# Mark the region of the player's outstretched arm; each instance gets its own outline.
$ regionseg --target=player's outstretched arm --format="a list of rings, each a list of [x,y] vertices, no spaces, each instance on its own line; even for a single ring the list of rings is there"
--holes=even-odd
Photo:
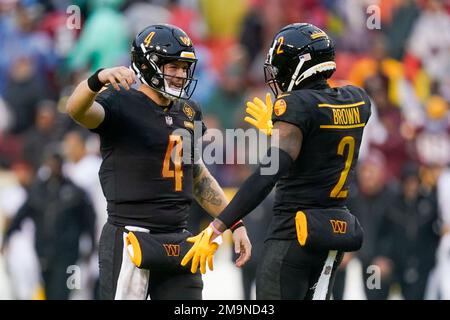
[[[212,222],[213,226],[221,232],[241,219],[258,206],[267,196],[280,178],[288,173],[293,161],[295,161],[300,153],[303,137],[301,130],[296,126],[286,122],[276,121],[273,130],[277,130],[279,135],[279,146],[272,145],[269,152],[273,161],[278,161],[278,170],[275,174],[269,175],[262,174],[262,163],[255,171],[243,184],[233,199],[224,211]],[[268,160],[263,162],[272,165]],[[274,159],[274,155],[278,155],[277,159]]]
[[[201,161],[194,165],[194,196],[197,202],[210,214],[214,217],[218,216],[226,206],[228,202],[224,192],[204,164]],[[187,239],[194,244],[190,251],[186,255],[183,259],[182,264],[184,267],[192,258],[191,272],[195,273],[199,265],[202,273],[206,273],[206,261],[211,271],[213,268],[213,257],[218,245],[211,242],[217,235],[212,228],[208,227],[195,237]],[[233,231],[233,239],[235,252],[239,255],[236,261],[236,266],[240,267],[250,260],[251,254],[251,243],[247,235],[246,229],[241,222]]]
[[[135,80],[135,74],[130,69],[123,67],[117,67],[105,69],[95,73],[87,80],[82,81],[76,88],[67,101],[66,109],[69,115],[77,122],[81,125],[90,129],[97,128],[102,122],[105,116],[105,112],[102,106],[98,103],[94,101],[98,93],[103,86],[109,83],[117,90],[120,90],[119,83],[124,89],[128,90]]]
[[[194,244],[190,251],[186,254],[181,263],[183,266],[187,264],[192,260],[191,271],[196,271],[200,262],[201,270],[206,270],[205,264],[213,255],[217,248],[211,241],[217,237],[223,232],[249,213],[268,195],[277,181],[288,172],[292,162],[299,156],[303,138],[301,130],[297,126],[279,121],[275,123],[274,129],[279,131],[280,142],[278,146],[272,146],[269,152],[274,151],[278,151],[279,170],[274,175],[262,175],[259,167],[244,183],[228,206],[224,210],[209,226],[198,235],[191,239]]]
[[[211,174],[207,168],[201,160],[198,163],[194,164],[193,171],[193,175],[194,179],[193,184],[193,194],[195,199],[203,209],[211,215],[211,216],[216,217],[220,214],[227,205],[228,201],[222,189],[216,180]]]

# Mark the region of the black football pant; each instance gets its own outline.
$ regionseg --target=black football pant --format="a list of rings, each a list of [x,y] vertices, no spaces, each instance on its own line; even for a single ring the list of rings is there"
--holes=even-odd
[[[121,290],[119,278],[123,276],[126,270],[123,270],[123,259],[130,259],[123,252],[124,243],[123,234],[124,229],[113,225],[107,222],[103,228],[99,244],[100,292],[100,299],[109,300],[117,298],[117,292]],[[146,291],[148,293],[147,297],[153,300],[173,299],[174,300],[198,300],[202,299],[203,282],[200,273],[192,274],[187,267],[183,272],[170,270],[164,271],[154,271],[150,270],[148,280]],[[129,299],[135,299],[133,296]],[[124,299],[129,297],[121,297]]]
[[[336,251],[314,252],[307,251],[299,245],[297,239],[291,240],[271,240],[266,241],[261,264],[259,265],[256,286],[256,295],[257,299],[266,300],[309,300],[313,299],[322,300],[329,299],[331,295],[335,274],[343,256],[343,252]]]

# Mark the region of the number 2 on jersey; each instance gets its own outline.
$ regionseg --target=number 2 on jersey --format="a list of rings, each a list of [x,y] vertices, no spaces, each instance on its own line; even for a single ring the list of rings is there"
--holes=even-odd
[[[182,179],[183,175],[182,168],[182,141],[181,136],[171,135],[169,137],[169,141],[164,160],[163,165],[162,174],[164,178],[175,178],[175,191],[182,191]],[[170,169],[171,160],[173,160],[174,165],[174,169]]]
[[[348,190],[342,190],[347,178],[353,160],[355,144],[355,139],[351,136],[344,136],[341,140],[338,146],[337,154],[344,157],[344,151],[346,146],[348,145],[348,151],[346,160],[344,168],[340,175],[340,177],[337,183],[332,190],[330,194],[330,198],[346,198],[348,195]]]

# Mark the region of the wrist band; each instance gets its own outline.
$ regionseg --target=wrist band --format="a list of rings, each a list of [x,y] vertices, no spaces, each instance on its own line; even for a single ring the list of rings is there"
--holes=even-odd
[[[98,75],[104,68],[100,68],[102,69],[99,69],[92,75],[88,78],[87,82],[89,89],[93,91],[93,92],[97,92],[101,90],[103,88],[104,84],[99,80]]]
[[[233,232],[240,227],[244,226],[244,224],[242,220],[240,220],[238,221],[229,228],[232,232]]]
[[[213,231],[216,235],[220,235],[223,233],[219,231],[213,224],[214,223],[210,223],[210,225]]]

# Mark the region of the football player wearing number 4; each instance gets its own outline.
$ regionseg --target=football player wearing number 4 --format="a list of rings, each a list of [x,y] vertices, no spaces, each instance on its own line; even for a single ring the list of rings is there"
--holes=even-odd
[[[222,190],[203,163],[194,161],[194,121],[202,121],[201,109],[190,99],[196,83],[193,75],[197,59],[190,39],[181,29],[170,25],[153,25],[146,28],[136,36],[131,50],[132,68],[120,67],[99,70],[86,81],[81,82],[68,100],[67,111],[74,120],[99,135],[101,140],[101,151],[103,160],[99,174],[108,209],[108,221],[103,228],[99,246],[100,282],[100,295],[102,299],[170,299],[201,299],[203,284],[200,272],[190,273],[188,269],[180,266],[180,259],[190,246],[185,240],[192,235],[186,229],[189,208],[193,198],[211,215],[216,216],[225,208],[227,201]],[[236,252],[240,254],[235,264],[240,267],[250,258],[251,246],[242,223],[238,223],[232,229]],[[175,129],[186,129],[191,136],[175,135]],[[138,89],[131,88],[137,74],[141,84]],[[208,259],[209,267],[213,269],[212,252]],[[191,146],[191,154],[183,147],[186,143]],[[202,266],[201,273],[207,272]],[[183,160],[186,156],[191,162]]]
[[[345,206],[349,182],[356,164],[364,128],[371,114],[369,98],[363,89],[353,86],[331,88],[326,82],[336,69],[334,45],[325,32],[311,24],[297,23],[284,27],[275,37],[267,56],[265,67],[266,81],[277,98],[273,106],[269,94],[264,102],[257,98],[247,104],[246,112],[251,116],[244,119],[270,136],[273,130],[278,130],[279,144],[270,146],[269,153],[279,154],[279,171],[273,175],[262,175],[260,167],[245,181],[229,205],[205,230],[195,237],[196,241],[191,249],[182,260],[182,265],[187,265],[192,258],[192,271],[209,256],[212,250],[210,241],[253,210],[269,193],[276,183],[276,193],[272,219],[265,244],[263,257],[257,273],[256,295],[258,299],[329,299],[335,273],[345,251],[354,251],[359,249],[362,243],[363,233],[358,221]]]

